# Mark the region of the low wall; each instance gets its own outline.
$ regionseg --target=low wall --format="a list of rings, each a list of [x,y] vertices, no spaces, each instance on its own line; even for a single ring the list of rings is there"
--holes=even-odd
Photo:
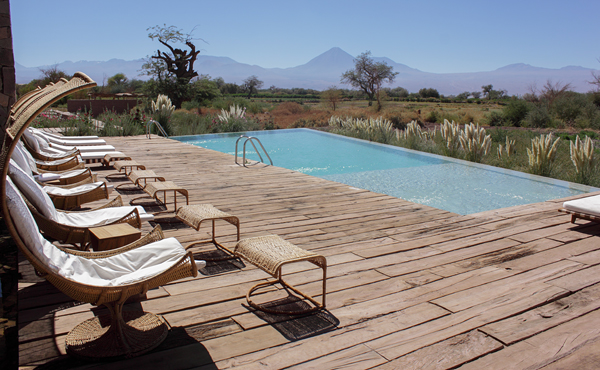
[[[69,112],[74,113],[81,111],[91,111],[93,117],[96,117],[105,111],[114,111],[118,113],[128,112],[138,104],[138,100],[134,99],[118,100],[93,100],[71,99],[67,103],[67,108]]]

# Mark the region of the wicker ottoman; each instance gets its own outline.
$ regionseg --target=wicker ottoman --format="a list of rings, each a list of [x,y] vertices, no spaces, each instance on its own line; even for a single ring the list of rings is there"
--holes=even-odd
[[[239,241],[235,247],[234,254],[244,259],[268,273],[277,280],[264,282],[254,285],[248,292],[246,297],[249,305],[259,310],[271,313],[282,314],[303,314],[319,310],[325,308],[326,286],[326,277],[327,263],[325,257],[298,247],[291,243],[276,235],[269,235],[250,238]],[[303,261],[308,261],[319,267],[323,270],[322,296],[322,302],[318,303],[315,299],[293,287],[284,281],[282,277],[282,267],[283,265]],[[254,303],[251,299],[252,293],[258,289],[265,286],[277,284],[278,283],[291,290],[311,302],[315,306],[305,310],[297,311],[290,311],[273,309]]]
[[[186,205],[189,205],[189,198],[187,190],[177,185],[171,181],[153,182],[147,183],[143,190],[149,195],[147,196],[135,198],[130,201],[130,205],[134,205],[134,202],[140,199],[149,197],[152,198],[162,205],[166,207],[166,211],[154,212],[154,214],[163,213],[173,212],[177,211],[177,193],[178,193],[184,196],[186,200]],[[173,197],[174,209],[171,211],[168,210],[167,203],[167,192],[173,191]],[[163,197],[162,202],[159,198],[159,195],[162,193]]]
[[[123,176],[127,177],[128,174],[135,169],[142,170],[146,170],[145,166],[140,164],[134,160],[118,160],[114,162],[113,167],[119,172],[107,175],[106,178],[112,180],[117,176]],[[120,172],[123,170],[123,173]]]
[[[131,170],[127,176],[127,177],[133,184],[137,188],[144,189],[144,188],[149,180],[165,182],[165,178],[157,175],[154,171],[150,170]],[[116,187],[116,189],[120,188],[123,186],[132,185],[125,182],[125,184],[121,184]]]
[[[212,259],[203,257],[204,260],[211,261],[216,261],[236,258],[231,250],[216,241],[215,228],[215,220],[221,220],[225,221],[237,227],[237,242],[240,238],[240,225],[239,218],[228,213],[224,212],[209,204],[184,205],[177,210],[176,217],[187,225],[199,231],[200,228],[203,221],[212,221],[212,240],[208,241],[213,243],[216,247],[221,249],[228,253],[229,256],[224,258],[216,258]],[[205,240],[200,242],[194,243],[190,246],[207,243]]]

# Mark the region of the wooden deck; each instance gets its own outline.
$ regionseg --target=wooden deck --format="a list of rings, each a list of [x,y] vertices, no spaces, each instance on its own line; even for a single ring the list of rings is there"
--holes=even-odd
[[[245,168],[235,165],[232,156],[161,138],[128,137],[108,138],[108,142],[162,176],[189,190],[191,204],[209,203],[240,218],[242,237],[274,233],[301,247],[326,256],[328,262],[327,311],[299,318],[256,313],[245,305],[245,295],[249,287],[269,276],[252,265],[235,262],[211,263],[199,278],[182,280],[148,292],[146,299],[127,304],[126,309],[143,309],[163,316],[172,328],[165,342],[147,355],[119,362],[90,364],[64,355],[64,337],[76,324],[103,310],[73,301],[36,276],[26,262],[19,262],[23,280],[19,287],[20,364],[24,368],[146,369],[304,368],[385,369],[597,369],[600,365],[600,226],[583,221],[571,225],[569,216],[557,213],[562,199],[463,216],[276,167],[260,166]],[[320,269],[300,263],[285,270],[290,282],[320,299]],[[167,236],[176,236],[183,245],[207,237],[208,223],[199,233],[180,223],[162,224]],[[235,227],[225,223],[216,223],[219,240],[232,247],[235,241]],[[267,301],[283,297],[272,290],[262,297]],[[122,193],[126,201],[141,194],[131,191]],[[101,178],[114,171],[96,167]]]

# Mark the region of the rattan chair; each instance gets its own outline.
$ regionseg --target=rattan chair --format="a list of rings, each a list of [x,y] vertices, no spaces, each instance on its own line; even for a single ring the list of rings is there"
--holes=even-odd
[[[18,188],[44,236],[72,245],[79,249],[86,251],[89,247],[90,237],[89,228],[119,223],[127,223],[136,228],[141,228],[143,220],[151,220],[154,216],[145,213],[142,207],[123,206],[122,200],[120,196],[108,203],[92,210],[76,212],[70,212],[58,210],[54,207],[53,202],[48,195],[28,174],[17,166],[15,162],[11,160],[9,166],[9,176]]]
[[[197,276],[198,270],[192,252],[188,252],[174,238],[164,239],[160,227],[136,242],[110,251],[96,252],[75,251],[54,245],[45,240],[38,231],[34,219],[11,181],[7,179],[5,187],[8,213],[15,224],[14,230],[19,237],[17,243],[23,253],[39,274],[71,298],[96,305],[105,305],[111,314],[89,319],[76,326],[66,337],[66,348],[68,353],[82,358],[95,359],[138,356],[154,348],[162,342],[168,333],[168,327],[161,318],[151,313],[123,311],[123,306],[129,297],[145,294],[148,290],[182,278]]]
[[[600,195],[595,195],[583,198],[567,201],[563,203],[563,208],[559,209],[559,213],[560,212],[566,213],[571,215],[571,223],[575,223],[578,218],[600,223]]]
[[[47,171],[39,169],[35,163],[35,159],[25,147],[22,140],[16,146],[11,158],[18,164],[20,168],[31,174],[41,184],[48,184],[69,185],[78,183],[95,182],[97,181],[95,173],[94,175],[90,168],[86,168],[82,162],[75,168],[62,171]]]
[[[190,251],[184,254],[166,269],[158,270],[146,279],[109,286],[85,283],[72,278],[68,278],[57,272],[56,266],[51,266],[43,253],[35,253],[42,251],[67,257],[71,256],[80,258],[84,261],[105,260],[137,251],[147,257],[153,257],[150,253],[144,251],[143,247],[154,245],[163,241],[141,245],[162,238],[160,229],[133,244],[107,252],[84,252],[62,249],[49,243],[37,232],[31,232],[37,230],[32,216],[24,202],[12,208],[18,218],[13,220],[13,212],[9,211],[8,192],[22,200],[7,177],[9,160],[12,152],[23,131],[36,116],[55,101],[75,91],[95,86],[94,82],[83,73],[76,73],[70,81],[62,80],[43,89],[38,89],[18,101],[11,111],[0,156],[0,197],[5,224],[19,249],[41,275],[60,290],[74,299],[98,305],[103,304],[110,310],[108,325],[102,325],[102,318],[95,318],[82,323],[67,335],[67,351],[73,355],[90,358],[133,356],[147,352],[159,345],[166,336],[168,330],[163,320],[153,314],[122,312],[123,305],[129,297],[144,293],[149,289],[165,284],[174,280],[197,275],[197,267]],[[27,228],[23,220],[28,220],[31,224]]]

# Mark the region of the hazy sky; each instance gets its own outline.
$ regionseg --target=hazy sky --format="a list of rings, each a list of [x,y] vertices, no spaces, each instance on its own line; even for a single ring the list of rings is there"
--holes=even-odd
[[[147,28],[157,25],[173,25],[207,42],[197,41],[196,45],[205,55],[230,57],[238,62],[270,67],[286,68],[300,65],[336,46],[355,56],[369,49],[375,57],[384,56],[422,71],[440,73],[489,71],[512,63],[525,63],[540,67],[560,68],[571,64],[600,70],[600,0],[540,0],[466,1],[452,0],[428,1],[380,0],[350,1],[326,0],[278,1],[176,0],[163,1],[149,0],[12,0],[10,1],[15,61],[27,67],[56,64],[65,61],[103,61],[115,58],[130,60],[151,56],[161,45],[147,37]]]

